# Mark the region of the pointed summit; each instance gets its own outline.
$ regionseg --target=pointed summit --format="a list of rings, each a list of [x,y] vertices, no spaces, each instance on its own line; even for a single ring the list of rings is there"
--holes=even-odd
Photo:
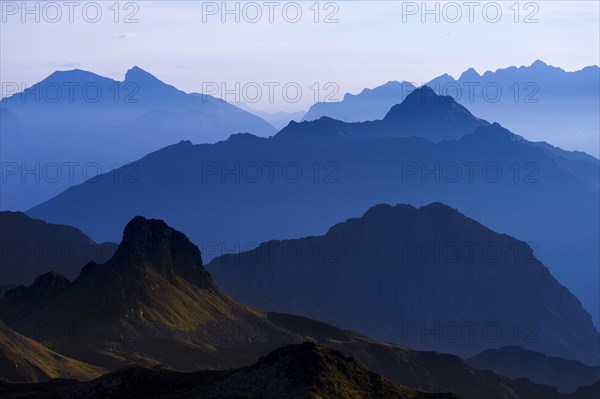
[[[184,234],[168,226],[164,221],[155,219],[147,219],[141,216],[137,216],[128,223],[124,230],[122,241],[113,258],[109,261],[114,267],[122,269],[151,267],[173,280],[177,275],[200,287],[212,287],[212,282],[208,273],[204,270],[200,250]]]
[[[137,66],[134,66],[126,72],[125,79],[124,81],[129,82],[135,82],[139,83],[144,82],[159,82],[165,84],[153,75]]]
[[[140,91],[140,95],[153,95],[149,99],[145,99],[145,101],[157,101],[158,98],[162,98],[165,101],[174,101],[173,95],[185,94],[173,86],[166,83],[147,71],[137,66],[134,66],[126,72],[125,76],[124,83],[131,83],[136,84]]]
[[[158,109],[169,111],[174,111],[189,110],[195,108],[201,100],[196,96],[192,96],[161,80],[152,74],[135,65],[126,72],[123,84],[132,84],[135,89],[135,94],[131,96],[132,103],[142,103],[145,107],[149,107],[153,110]],[[148,121],[152,125],[157,122],[152,121]],[[170,123],[168,120],[161,123]],[[129,91],[133,90],[130,86]]]
[[[392,115],[394,110],[402,105],[408,105],[419,106],[419,104],[439,104],[442,100],[446,100],[445,102],[449,102],[453,103],[455,102],[452,97],[447,96],[446,95],[447,99],[443,96],[437,95],[435,91],[431,87],[424,85],[412,91],[408,94],[403,102],[391,108],[391,109],[385,117],[384,120]]]
[[[417,88],[410,93],[407,97],[407,99],[416,97],[420,95],[423,98],[431,97],[434,98],[439,97],[432,88],[426,85]]]
[[[456,102],[451,96],[439,96],[428,86],[424,85],[410,93],[403,102],[391,108],[383,121],[386,132],[394,132],[394,135],[410,137],[423,137],[433,141],[439,141],[459,138],[470,133],[478,127],[489,124],[484,120],[477,118],[464,107]]]
[[[476,71],[474,68],[469,68],[468,70],[464,71],[461,75],[459,79],[460,81],[471,80],[478,81],[481,77]]]

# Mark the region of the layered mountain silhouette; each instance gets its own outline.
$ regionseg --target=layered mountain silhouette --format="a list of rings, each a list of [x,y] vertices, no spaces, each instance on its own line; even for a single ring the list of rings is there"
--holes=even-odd
[[[98,244],[78,229],[67,225],[51,224],[39,219],[33,219],[20,212],[0,211],[0,242],[2,267],[0,269],[0,284],[5,285],[31,284],[36,277],[43,273],[52,271],[70,278],[76,277],[83,266],[91,261],[103,262],[109,259],[117,249],[117,244],[109,242]]]
[[[469,364],[481,369],[488,369],[496,371],[511,378],[526,378],[536,383],[556,387],[561,392],[573,392],[580,387],[588,386],[600,380],[600,366],[588,366],[576,361],[570,361],[555,357],[550,357],[542,353],[530,351],[518,346],[512,346],[495,349],[489,349],[467,360]]]
[[[80,132],[85,132],[85,128],[98,124],[102,127],[117,128],[121,124],[142,118],[150,112],[157,110],[175,113],[194,111],[203,117],[197,119],[198,124],[193,136],[179,137],[180,126],[171,126],[172,132],[163,132],[163,141],[158,145],[166,145],[174,140],[191,139],[201,142],[208,142],[225,139],[231,134],[243,131],[259,135],[272,135],[275,129],[263,120],[220,99],[207,95],[195,93],[187,93],[163,82],[151,74],[136,66],[127,71],[123,81],[117,81],[84,70],[56,71],[43,80],[22,91],[4,99],[2,108],[9,110],[28,126],[40,128],[75,128]],[[141,132],[129,132],[130,139],[148,137],[148,133]],[[88,134],[87,138],[91,140],[98,139]],[[113,133],[106,130],[105,137]],[[176,137],[169,140],[169,135]],[[183,129],[187,134],[190,130]]]
[[[471,133],[481,127],[488,126],[489,122],[476,117],[464,107],[456,102],[451,96],[439,96],[427,85],[411,91],[402,102],[392,106],[381,120],[368,121],[361,123],[346,123],[341,125],[346,135],[373,137],[377,136],[388,137],[420,137],[435,142],[447,140],[458,139]],[[289,136],[290,132],[285,130],[279,133],[283,136]],[[324,117],[325,121],[331,117]]]
[[[388,136],[412,136],[423,137],[436,142],[451,139],[458,139],[470,133],[480,127],[490,125],[487,121],[476,118],[467,109],[456,102],[449,96],[438,96],[427,85],[409,94],[403,102],[391,108],[381,123],[381,135]],[[373,127],[367,126],[367,131]]]
[[[496,123],[481,127],[459,139],[434,143],[421,137],[379,137],[381,123],[348,124],[327,117],[313,122],[292,123],[272,138],[260,138],[247,134],[234,135],[226,141],[211,145],[193,145],[189,142],[181,142],[148,155],[130,165],[69,189],[52,199],[29,210],[27,214],[55,223],[69,224],[81,228],[97,240],[118,240],[122,226],[138,213],[160,218],[187,233],[201,247],[208,260],[225,253],[250,249],[267,240],[292,238],[323,233],[335,223],[361,214],[376,203],[407,203],[419,206],[438,200],[459,209],[492,229],[531,243],[537,257],[551,270],[553,275],[582,301],[585,308],[596,317],[600,312],[598,285],[600,256],[596,243],[600,241],[599,180],[598,163],[579,158],[554,147],[548,149],[512,133]],[[117,181],[131,170],[136,170],[135,182],[123,185]],[[367,126],[374,126],[370,135]],[[426,106],[418,100],[416,106]]]
[[[406,97],[415,89],[414,85],[408,82],[390,81],[383,85],[370,89],[364,89],[361,93],[354,95],[347,92],[341,101],[321,102],[314,104],[303,117],[303,121],[310,121],[319,119],[325,116],[335,119],[347,122],[360,122],[372,120],[381,120],[393,106],[403,102]]]
[[[353,357],[357,363],[403,386],[430,392],[452,392],[465,399],[493,398],[559,398],[556,389],[522,380],[511,380],[492,372],[475,369],[456,356],[417,351],[387,343],[382,343],[358,334],[299,316],[262,311],[242,305],[220,292],[202,265],[200,251],[186,236],[160,221],[136,217],[127,224],[118,250],[109,261],[101,265],[92,263],[83,268],[79,277],[70,284],[59,278],[41,277],[48,282],[45,291],[33,288],[10,291],[0,302],[0,318],[19,333],[38,338],[42,344],[66,356],[111,370],[136,363],[151,367],[162,365],[181,371],[196,371],[200,369],[228,369],[247,366],[278,347],[312,341]],[[332,389],[360,389],[385,394],[388,388],[416,395],[414,391],[396,387],[366,372],[355,364],[333,352],[309,344],[281,349],[248,368],[215,374],[207,380],[223,379],[224,389],[262,390],[274,371],[308,358],[308,365],[293,367],[287,378],[300,378],[309,386],[318,381],[316,387],[324,395]],[[171,388],[185,380],[192,388],[199,385],[194,377],[134,368],[103,377],[87,386],[60,380],[39,386],[2,385],[3,392],[50,392],[54,389],[85,389],[108,389],[108,384],[118,389],[143,389],[143,381],[162,381]],[[286,374],[273,381],[274,396],[285,384]],[[250,387],[246,385],[250,380],[257,384]],[[348,381],[348,375],[352,375],[353,384]]]
[[[515,344],[558,356],[600,364],[600,335],[594,327],[590,316],[572,294],[555,280],[545,267],[537,260],[527,244],[494,232],[444,204],[434,203],[417,209],[407,205],[373,207],[360,218],[335,225],[325,235],[294,240],[268,242],[249,252],[222,256],[212,261],[208,268],[221,288],[238,300],[261,308],[302,315],[324,321],[380,339],[424,350],[433,350],[471,356],[487,348]]]
[[[600,97],[597,88],[600,84],[600,67],[593,65],[574,72],[568,72],[538,60],[527,66],[502,68],[480,74],[471,67],[457,78],[444,73],[425,84],[440,95],[453,97],[457,102],[471,110],[475,114],[485,119],[502,121],[504,125],[513,131],[519,132],[532,141],[549,141],[566,149],[584,151],[598,157],[600,144],[597,133],[600,129],[597,113],[600,103]],[[383,118],[392,106],[400,103],[415,87],[406,82],[389,82],[385,85],[372,89],[367,89],[355,96],[346,94],[343,101],[335,103],[317,103],[311,107],[303,120],[312,121],[324,116],[348,122],[361,122]]]
[[[60,394],[72,397],[101,398],[107,397],[116,398],[150,397],[155,398],[312,398],[332,398],[336,397],[353,398],[436,399],[451,399],[457,397],[451,394],[430,394],[399,386],[364,368],[350,358],[335,350],[327,349],[310,342],[297,345],[292,345],[280,348],[270,353],[251,366],[233,370],[221,371],[201,371],[193,373],[181,373],[161,367],[147,368],[133,366],[108,374],[88,383],[71,381],[49,385],[30,385],[22,386],[5,384],[0,386],[0,392],[4,391],[7,398],[32,393],[44,388],[44,394],[49,396]]]
[[[381,120],[367,121],[360,123],[342,123],[332,122],[330,116],[323,117],[323,124],[334,125],[339,132],[343,132],[344,136],[421,137],[436,142],[455,139],[459,139],[472,133],[479,128],[489,126],[489,122],[475,116],[466,108],[448,95],[439,95],[430,87],[425,85],[410,92],[402,103],[394,105]],[[600,164],[598,159],[582,151],[568,151],[552,145],[545,141],[537,141],[528,143],[562,158],[574,161],[585,161],[591,164],[586,166],[596,170]],[[290,130],[295,131],[299,129],[291,129],[289,125],[285,132],[288,136]]]
[[[66,378],[80,380],[90,380],[100,376],[107,370],[68,358],[49,349],[32,339],[19,334],[0,321],[0,379],[15,382],[35,382],[48,381],[55,378]]]
[[[574,72],[567,72],[560,68],[548,65],[538,59],[529,66],[511,67],[490,71],[480,74],[472,68],[466,71],[456,80],[448,75],[440,76],[427,83],[437,94],[449,95],[481,117],[501,120],[505,126],[512,130],[525,134],[528,139],[535,141],[549,141],[563,148],[584,151],[598,157],[600,144],[597,133],[600,129],[597,112],[600,107],[600,95],[597,88],[600,84],[600,67],[593,65]]]
[[[182,92],[138,67],[134,67],[127,72],[123,81],[117,81],[82,70],[58,71],[23,91],[5,98],[0,106],[2,117],[1,155],[4,163],[12,165],[2,181],[2,209],[23,210],[58,193],[73,184],[79,183],[98,174],[119,167],[146,154],[185,139],[201,143],[213,143],[225,139],[234,133],[247,132],[260,136],[269,136],[276,133],[276,129],[262,119],[222,100],[208,95]]]
[[[228,350],[235,360],[230,360],[230,367],[244,359],[243,353],[234,353],[233,346],[252,341],[258,347],[291,341],[293,336],[268,322],[265,315],[234,302],[217,290],[207,272],[203,269],[199,250],[183,234],[172,229],[160,221],[148,221],[139,217],[128,223],[118,249],[109,261],[101,265],[91,262],[82,269],[80,275],[72,283],[64,279],[42,276],[30,287],[8,291],[1,305],[2,319],[26,334],[44,341],[52,341],[59,352],[109,368],[133,362],[149,364],[163,364],[182,369],[192,370],[202,367],[225,367]],[[50,283],[38,284],[39,279]]]

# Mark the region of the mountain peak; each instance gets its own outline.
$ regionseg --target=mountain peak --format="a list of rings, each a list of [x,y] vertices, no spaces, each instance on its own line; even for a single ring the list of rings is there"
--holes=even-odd
[[[385,117],[383,122],[393,124],[387,129],[399,131],[405,136],[419,136],[434,141],[457,139],[472,132],[478,127],[486,125],[489,123],[475,117],[463,106],[459,104],[450,96],[438,96],[434,90],[427,85],[423,85],[410,93],[403,102],[392,107]]]
[[[423,126],[428,126],[433,133],[438,134],[442,131],[451,129],[454,125],[459,124],[465,125],[461,131],[461,136],[472,131],[477,127],[488,124],[486,121],[477,118],[464,107],[456,102],[451,96],[440,96],[429,86],[423,85],[409,94],[403,102],[392,107],[383,120],[411,122],[416,125],[406,129],[417,136],[419,135],[430,138],[432,135],[424,134],[419,134],[414,130],[423,129]],[[447,138],[452,138],[450,134]]]
[[[163,83],[157,78],[148,72],[137,66],[134,66],[126,72],[125,81],[130,82],[134,82],[138,83],[145,82],[158,82]]]
[[[476,71],[474,68],[469,68],[469,69],[463,72],[459,78],[459,80],[463,81],[467,79],[479,79],[481,76]]]
[[[434,91],[432,88],[427,85],[422,85],[410,93],[409,96],[416,96],[418,93],[422,96],[434,96],[439,97]]]
[[[388,204],[379,204],[372,207],[365,212],[362,219],[373,221],[384,224],[389,223],[390,220],[397,218],[403,219],[401,218],[411,215],[417,217],[419,217],[426,214],[433,215],[440,218],[445,217],[450,217],[453,215],[458,215],[461,220],[467,218],[454,208],[440,202],[434,202],[417,208],[408,204],[398,204],[393,206]],[[335,226],[344,225],[342,223]]]
[[[136,216],[125,227],[122,240],[114,256],[109,262],[119,268],[135,267],[140,268],[152,267],[173,280],[178,275],[201,287],[212,287],[212,281],[208,273],[204,270],[200,250],[184,234],[168,226],[164,221],[155,219],[147,219],[141,216]]]
[[[70,281],[65,277],[55,272],[51,271],[37,277],[31,287],[34,287],[38,289],[61,289],[69,285]]]
[[[532,63],[530,67],[536,68],[547,67],[548,67],[548,64],[538,59]]]
[[[400,104],[397,104],[392,107],[384,119],[388,117],[392,114],[394,110],[404,106],[409,105],[415,106],[419,104],[427,104],[435,102],[439,102],[443,97],[437,95],[433,89],[426,85],[416,88],[410,92]]]
[[[6,292],[4,296],[8,301],[12,301],[12,303],[27,304],[35,303],[40,300],[45,300],[56,296],[67,289],[72,283],[65,277],[55,272],[49,272],[42,275],[38,276],[30,286],[26,286],[20,285]]]

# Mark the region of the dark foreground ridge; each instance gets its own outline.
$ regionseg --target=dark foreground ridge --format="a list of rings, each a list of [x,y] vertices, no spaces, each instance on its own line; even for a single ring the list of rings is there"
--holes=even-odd
[[[463,399],[565,399],[555,389],[521,380],[511,380],[492,372],[475,369],[456,356],[412,350],[401,346],[380,342],[359,334],[300,316],[262,311],[236,302],[218,289],[203,266],[200,251],[185,235],[161,221],[135,217],[126,226],[121,244],[113,257],[104,264],[89,263],[72,283],[52,274],[41,277],[35,286],[8,292],[0,304],[0,318],[21,336],[36,339],[20,346],[32,353],[54,353],[94,367],[89,375],[76,376],[61,368],[36,379],[13,359],[7,362],[8,368],[0,369],[0,379],[16,381],[43,381],[53,377],[89,379],[99,368],[115,372],[88,384],[60,380],[32,386],[5,385],[10,392],[32,389],[42,394],[84,389],[80,397],[112,387],[143,389],[164,380],[169,392],[186,384],[190,390],[210,385],[208,392],[225,392],[212,397],[267,397],[259,391],[266,388],[275,398],[284,389],[294,394],[324,397],[410,397],[411,391],[381,380],[364,369],[372,370],[395,383],[414,390],[430,392],[451,392]],[[280,347],[314,341],[320,346],[307,344],[277,351],[259,362],[259,358]],[[239,392],[256,390],[256,396],[226,396],[229,389]],[[14,335],[6,340],[8,348],[17,340]],[[124,393],[122,397],[138,397],[137,393]],[[149,383],[136,386],[139,379]],[[343,356],[322,347],[338,350]],[[140,366],[116,371],[135,364]],[[356,363],[352,362],[344,356],[352,356]],[[195,373],[182,375],[174,371]],[[217,372],[197,370],[231,370]],[[201,385],[195,378],[204,378]]]
[[[583,386],[587,386],[600,380],[600,366],[589,366],[580,362],[548,356],[543,353],[529,351],[521,347],[510,346],[497,349],[489,349],[467,360],[470,365],[482,369],[491,369],[511,378],[526,378],[536,383],[555,387],[561,392],[570,393]]]
[[[4,383],[0,385],[0,392],[5,398],[22,397],[49,398],[59,394],[72,398],[251,398],[277,399],[282,398],[337,398],[360,399],[366,398],[381,399],[387,398],[404,399],[458,399],[454,394],[441,394],[425,393],[395,384],[377,374],[371,372],[340,352],[322,347],[311,342],[296,345],[290,345],[275,350],[251,366],[227,371],[203,371],[192,373],[181,373],[162,367],[149,368],[138,366],[131,366],[103,376],[87,383],[71,381],[55,381],[50,383],[21,385]]]

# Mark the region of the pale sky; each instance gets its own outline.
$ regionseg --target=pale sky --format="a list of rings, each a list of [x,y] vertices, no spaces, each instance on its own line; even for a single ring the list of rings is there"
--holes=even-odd
[[[422,84],[445,72],[457,77],[464,70],[473,67],[480,73],[513,65],[530,65],[536,58],[571,71],[600,62],[600,2],[596,0],[584,1],[522,1],[515,7],[515,1],[478,1],[435,2],[427,2],[433,14],[423,15],[422,1],[337,1],[331,2],[289,1],[226,2],[232,13],[223,15],[223,2],[161,1],[120,2],[115,8],[115,1],[76,2],[70,7],[60,0],[44,8],[45,2],[27,2],[28,14],[21,7],[21,3],[2,0],[1,5],[0,64],[2,82],[36,83],[56,70],[83,69],[121,81],[127,69],[135,65],[147,70],[162,80],[188,92],[200,92],[212,82],[233,90],[238,82],[241,99],[254,99],[257,85],[263,92],[254,108],[270,111],[306,110],[312,103],[339,88],[338,99],[346,92],[359,93],[363,88],[377,86],[391,80],[406,80]],[[269,86],[273,87],[273,103],[269,97]],[[302,88],[302,96],[294,95],[297,87]],[[283,91],[284,84],[288,86],[287,101]],[[97,18],[97,8],[103,12]],[[298,8],[303,14],[297,17]]]

